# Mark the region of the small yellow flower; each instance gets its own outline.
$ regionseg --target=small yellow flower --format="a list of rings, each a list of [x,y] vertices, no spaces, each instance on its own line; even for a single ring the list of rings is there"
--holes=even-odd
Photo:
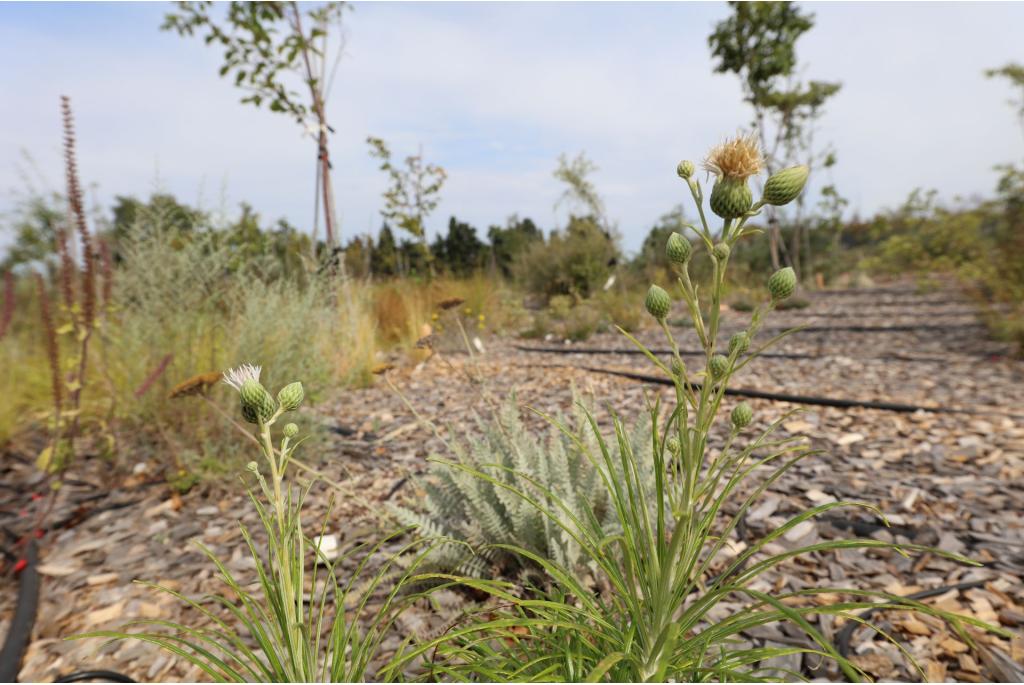
[[[485,316],[484,314],[480,314],[477,319],[481,322],[485,321]]]
[[[744,181],[751,176],[758,174],[764,168],[764,161],[754,133],[742,134],[733,139],[725,141],[711,150],[703,163],[703,168],[719,177]]]
[[[472,310],[469,306],[464,309],[464,313],[468,316],[472,314]]]
[[[439,320],[439,316],[436,312],[432,314],[431,318],[433,321],[437,321]]]

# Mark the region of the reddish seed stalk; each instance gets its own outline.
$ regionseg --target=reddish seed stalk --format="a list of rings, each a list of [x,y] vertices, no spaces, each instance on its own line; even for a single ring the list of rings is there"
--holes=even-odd
[[[83,293],[82,310],[85,328],[91,328],[95,314],[95,256],[93,251],[92,238],[88,229],[78,174],[75,150],[75,139],[73,115],[68,96],[61,96],[61,103],[64,131],[64,146],[68,200],[72,217],[80,237],[83,263],[82,287]]]
[[[7,331],[13,316],[15,305],[15,283],[13,274],[10,270],[4,273],[4,296],[2,313],[0,311],[0,340],[4,337]]]

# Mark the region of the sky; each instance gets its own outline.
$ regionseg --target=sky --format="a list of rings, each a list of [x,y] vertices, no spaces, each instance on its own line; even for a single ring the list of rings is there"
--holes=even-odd
[[[356,3],[345,19],[346,49],[328,103],[336,200],[343,238],[378,230],[386,178],[368,153],[367,135],[385,138],[398,158],[417,151],[449,172],[441,203],[427,221],[429,234],[444,229],[453,214],[481,232],[517,213],[548,229],[565,224],[566,211],[554,207],[562,189],[552,174],[560,154],[584,151],[600,168],[592,177],[627,250],[636,250],[657,218],[682,201],[694,213],[674,168],[684,158],[700,161],[711,146],[752,121],[735,75],[714,73],[706,36],[730,12],[726,3]],[[77,122],[79,169],[95,203],[108,208],[116,195],[146,196],[158,189],[211,211],[233,215],[244,200],[269,223],[281,217],[303,228],[312,224],[316,148],[293,119],[238,103],[241,93],[217,74],[222,54],[215,48],[158,29],[170,3],[0,3],[0,174],[0,214],[9,214],[27,190],[26,168],[33,187],[57,190],[63,186],[59,95],[71,96]],[[937,189],[943,198],[991,195],[997,178],[994,165],[1022,159],[1024,142],[1007,83],[984,78],[983,70],[1024,59],[1024,3],[799,3],[815,15],[815,27],[796,44],[802,78],[843,82],[841,91],[828,105],[814,137],[835,147],[839,164],[830,172],[812,175],[810,192],[833,182],[861,216],[898,205],[917,187]]]

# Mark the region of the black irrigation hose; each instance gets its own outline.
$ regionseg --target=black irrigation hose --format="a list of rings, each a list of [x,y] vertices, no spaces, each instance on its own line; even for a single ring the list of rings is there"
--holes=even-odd
[[[826,289],[814,291],[814,295],[829,296],[866,295],[896,295],[901,296],[906,299],[920,299],[924,301],[935,301],[924,297],[921,294],[910,291],[906,288],[892,287],[880,287],[878,288],[858,288],[836,289]],[[943,291],[932,291],[932,294],[940,293]],[[953,294],[958,292],[954,290],[949,292]]]
[[[907,600],[922,600],[941,595],[951,590],[960,591],[980,587],[989,581],[977,580],[939,587],[911,594],[901,598]],[[849,657],[852,637],[857,628],[862,626],[862,622],[850,620],[836,635],[835,645],[839,654],[845,658]],[[858,618],[866,620],[879,608],[871,608],[859,613]],[[893,599],[890,603],[898,601]]]
[[[0,682],[16,682],[24,654],[30,640],[38,609],[40,578],[38,571],[38,552],[35,539],[30,539],[27,544],[25,552],[26,567],[21,571],[17,604],[3,646],[0,650]]]
[[[138,682],[126,675],[117,672],[108,670],[90,670],[88,671],[79,671],[61,677],[53,681],[55,683],[70,683],[97,680],[101,680],[106,682],[133,683]]]
[[[726,388],[723,392],[727,395],[819,406],[826,406],[844,408],[852,408],[856,407],[903,413],[914,413],[921,411],[934,413],[980,415],[998,415],[1021,420],[1024,416],[986,410],[976,410],[961,408],[931,407],[891,402],[795,395],[740,388]],[[664,385],[673,385],[673,381],[667,378],[637,372],[621,370],[613,370],[596,367],[565,365],[543,365],[554,367],[559,366],[623,377],[641,381]],[[697,390],[701,390],[701,383],[691,382],[690,386]]]
[[[786,316],[802,318],[830,318],[839,319],[862,318],[881,318],[886,315],[874,313],[860,313],[856,314],[847,312],[818,312],[806,310],[785,310],[778,313],[782,316]],[[974,309],[960,309],[958,310],[948,310],[940,312],[904,312],[896,315],[901,318],[934,318],[938,316],[976,316],[979,312]]]
[[[860,326],[856,325],[846,326],[813,326],[791,327],[768,329],[764,332],[780,333],[792,330],[797,333],[810,332],[838,332],[871,333],[918,332],[942,332],[959,331],[967,329],[981,328],[985,325],[979,322],[972,323],[921,325],[869,326]]]
[[[634,348],[611,349],[588,347],[562,347],[548,346],[542,347],[536,346],[514,345],[517,350],[540,353],[608,355],[618,354],[637,355],[644,354],[641,350]],[[855,359],[881,361],[896,361],[912,363],[949,363],[948,359],[940,357],[910,356],[893,354],[870,357],[859,357]],[[760,352],[757,357],[797,360],[813,360],[844,355],[826,355],[803,353]],[[679,355],[684,356],[706,356],[704,350],[680,350]],[[671,355],[674,351],[667,349],[651,349],[650,352],[659,355]]]

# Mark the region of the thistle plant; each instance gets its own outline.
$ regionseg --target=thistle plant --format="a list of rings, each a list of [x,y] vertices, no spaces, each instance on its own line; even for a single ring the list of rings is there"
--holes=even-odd
[[[367,563],[387,545],[406,531],[396,531],[376,543],[360,543],[334,560],[321,547],[330,511],[314,537],[303,532],[302,511],[312,482],[302,489],[289,482],[286,474],[290,465],[299,465],[294,453],[302,442],[297,424],[288,422],[278,429],[277,424],[302,404],[304,392],[301,382],[289,383],[274,396],[260,383],[261,367],[245,364],[223,374],[223,381],[238,392],[242,417],[255,427],[255,434],[235,423],[259,449],[261,459],[248,462],[246,470],[258,485],[258,492],[248,491],[266,537],[265,550],[242,523],[241,532],[255,562],[259,592],[248,591],[246,581],[236,578],[211,550],[198,544],[216,568],[232,596],[211,595],[195,600],[162,586],[142,583],[179,599],[204,618],[205,628],[161,620],[139,620],[118,631],[101,631],[76,636],[72,639],[95,637],[144,640],[188,661],[217,681],[250,682],[359,682],[377,674],[377,670],[399,673],[408,662],[405,655],[408,639],[391,655],[382,660],[381,646],[402,609],[426,595],[402,591],[408,583],[422,584],[423,578],[416,572],[432,548],[421,541],[406,542],[398,553],[388,556],[381,567],[371,572]],[[349,578],[340,577],[336,569],[347,562],[356,566]],[[161,632],[126,632],[130,625],[163,628]],[[447,579],[433,576],[435,590]]]
[[[835,508],[858,507],[882,516],[871,504],[845,501],[826,503],[798,513],[777,528],[737,549],[729,544],[749,508],[766,490],[812,451],[799,437],[777,437],[773,432],[790,414],[775,418],[764,431],[752,432],[756,417],[751,406],[742,402],[720,420],[721,406],[729,380],[782,335],[764,342],[757,340],[763,317],[793,293],[797,281],[791,269],[781,269],[768,279],[766,301],[754,311],[745,330],[720,345],[720,304],[730,255],[739,241],[759,231],[746,224],[765,204],[791,202],[807,182],[806,168],[780,170],[767,181],[765,194],[755,203],[747,181],[764,166],[753,137],[739,137],[712,149],[703,167],[716,176],[708,205],[724,223],[713,231],[704,212],[704,193],[691,162],[680,163],[678,170],[697,206],[701,224],[688,226],[711,260],[712,276],[705,292],[692,282],[688,268],[695,252],[686,236],[672,234],[665,248],[678,276],[679,288],[704,352],[703,364],[691,369],[684,362],[667,321],[673,305],[668,291],[652,284],[643,303],[674,351],[668,362],[622,331],[673,384],[672,402],[649,398],[649,451],[636,451],[618,415],[612,414],[613,435],[605,437],[594,414],[585,410],[593,439],[585,442],[561,422],[554,422],[597,470],[615,513],[615,526],[598,525],[592,511],[580,515],[555,493],[519,488],[483,469],[456,462],[451,465],[522,498],[570,536],[595,570],[599,591],[581,581],[571,568],[516,544],[502,547],[538,563],[554,581],[553,590],[509,603],[513,607],[460,627],[460,640],[441,647],[447,659],[437,667],[457,677],[491,680],[622,681],[790,680],[801,674],[773,672],[761,663],[779,655],[806,654],[831,660],[850,681],[866,675],[836,649],[812,623],[818,615],[830,615],[867,623],[856,615],[863,607],[914,609],[947,619],[964,641],[969,641],[962,624],[985,624],[883,593],[849,588],[807,588],[776,595],[757,589],[756,580],[797,555],[838,550],[888,549],[905,556],[926,548],[867,539],[829,540],[779,552],[772,544],[800,524]],[[745,631],[784,620],[805,632],[809,646],[748,648],[738,646]],[[653,461],[654,490],[641,487],[647,458]],[[744,603],[740,609],[714,610],[726,598]],[[724,441],[711,448],[717,424],[724,423]],[[967,559],[930,548],[929,552],[971,564]],[[829,604],[828,592],[849,598]],[[870,627],[898,645],[881,627]]]

